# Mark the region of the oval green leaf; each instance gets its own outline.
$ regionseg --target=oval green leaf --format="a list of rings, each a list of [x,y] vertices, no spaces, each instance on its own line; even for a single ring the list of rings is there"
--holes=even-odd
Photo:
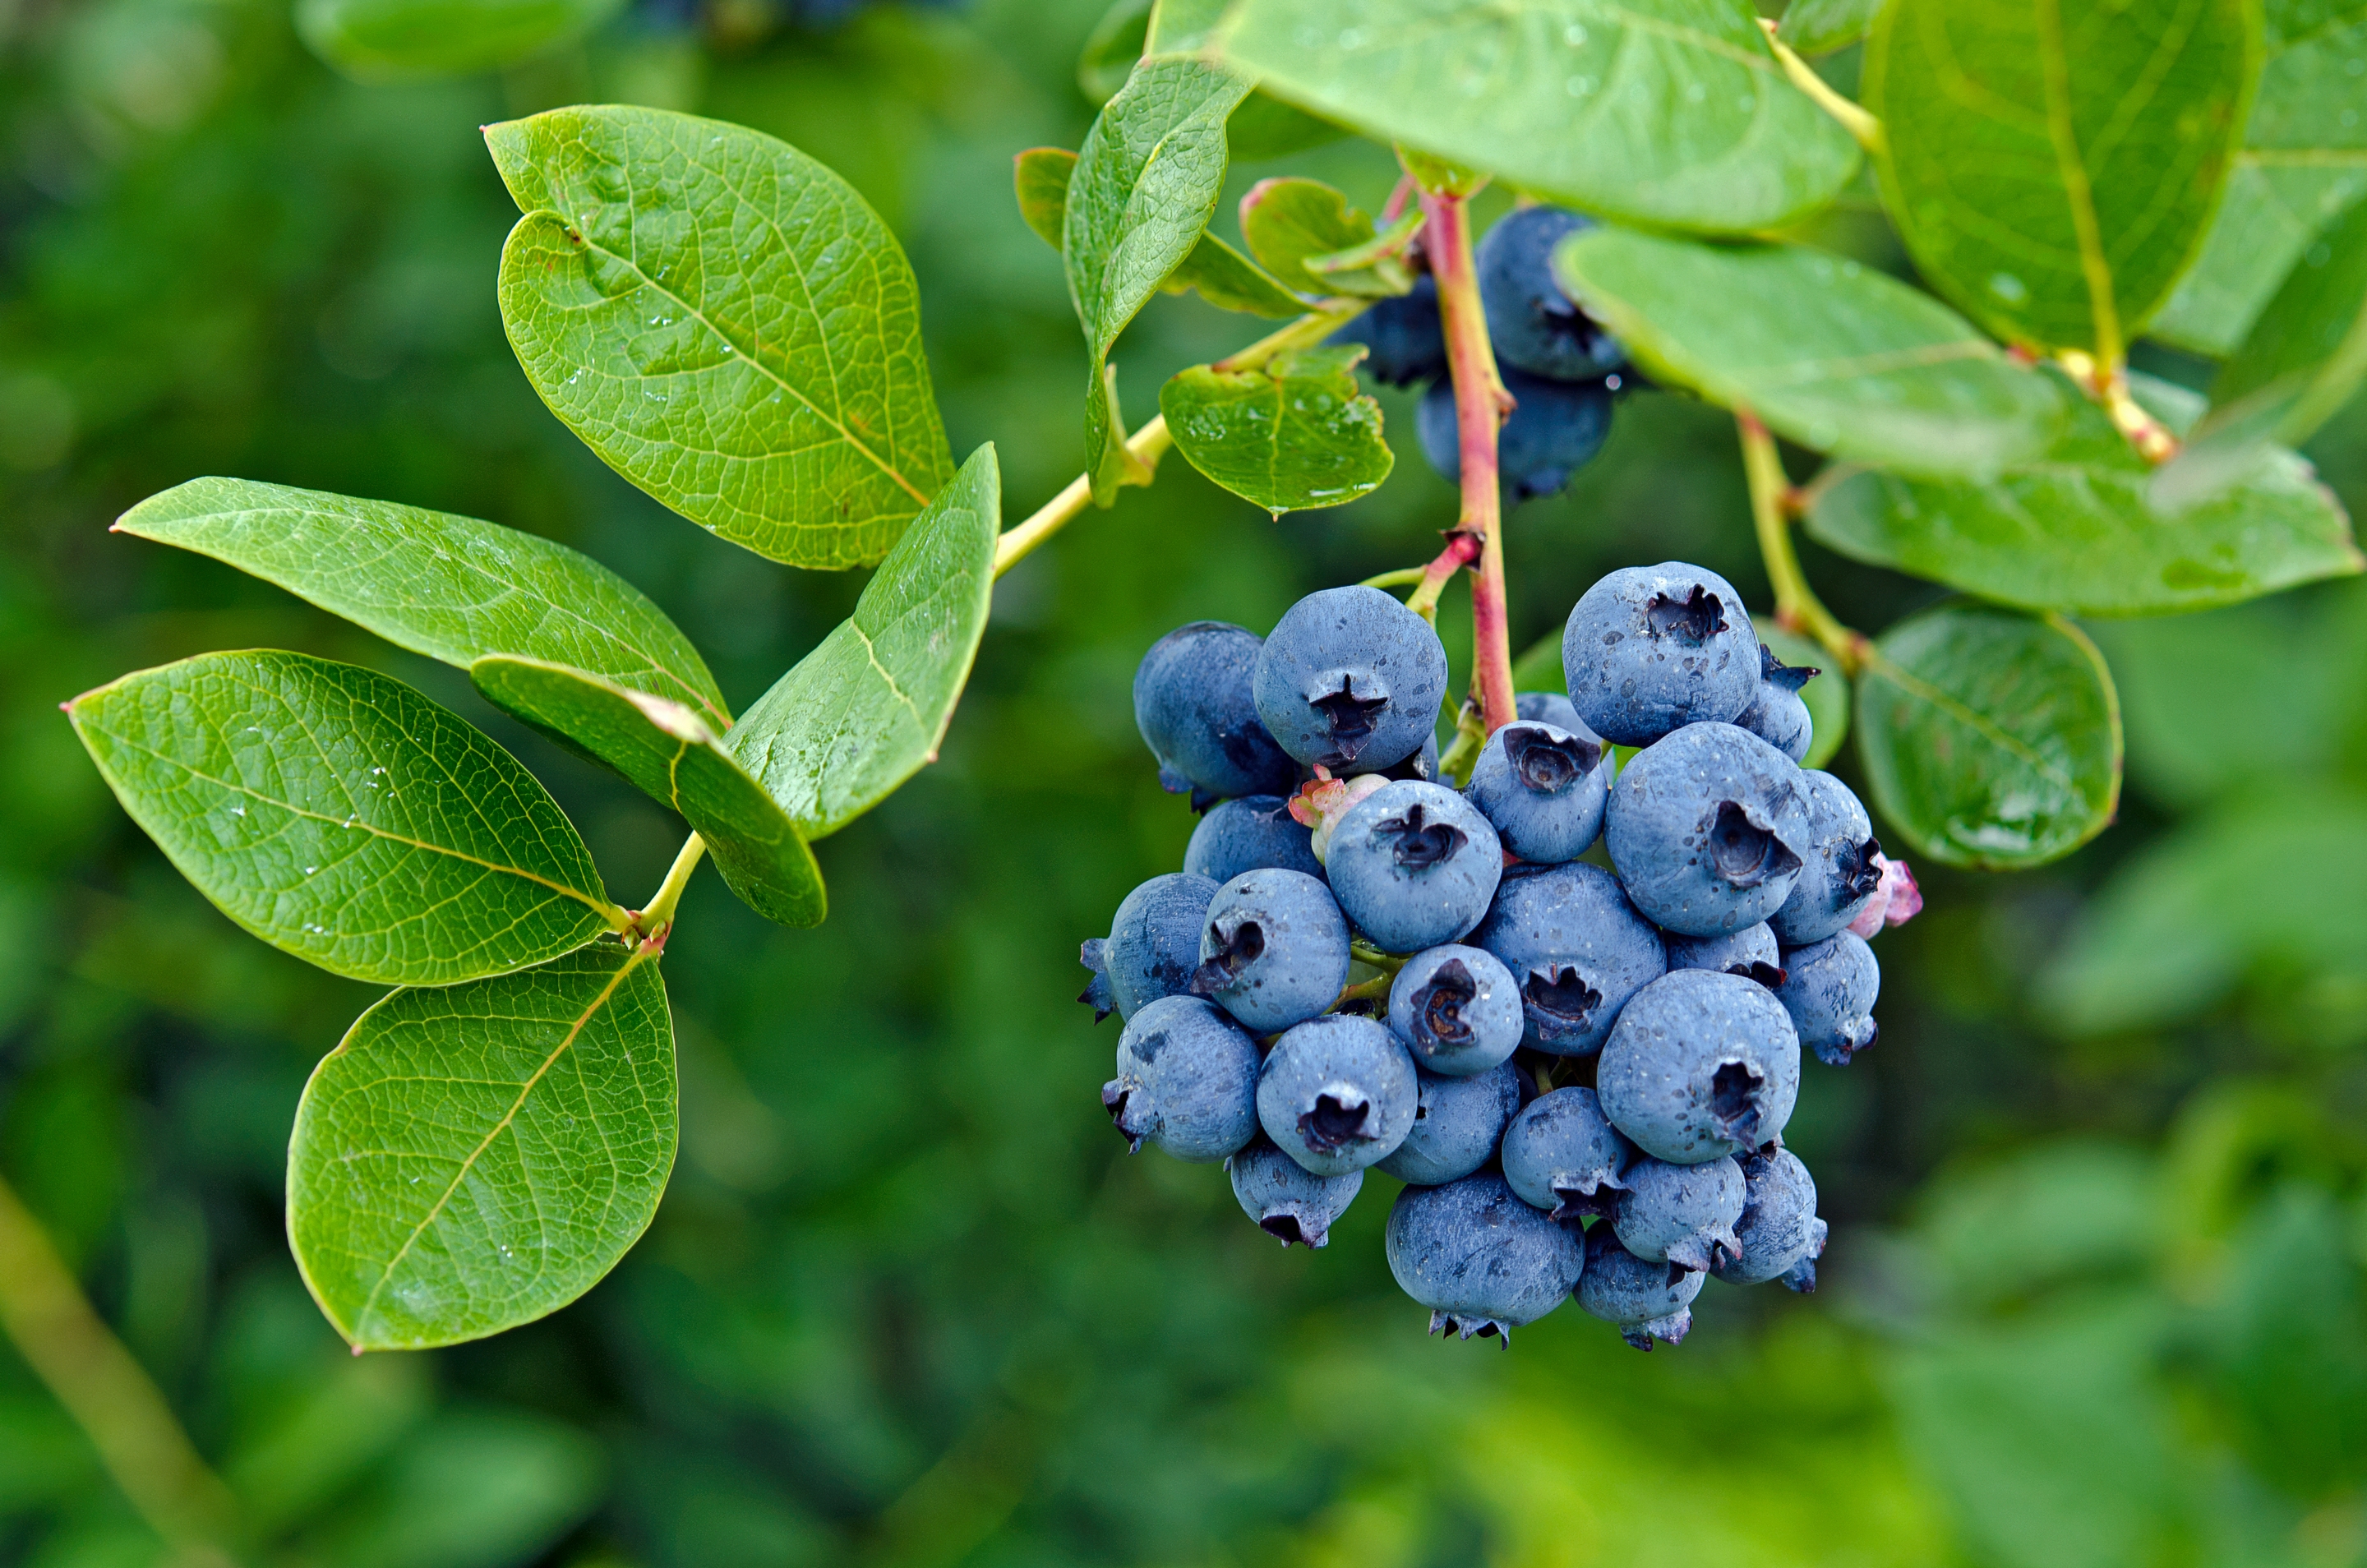
[[[1214,233],[1204,233],[1191,253],[1161,287],[1172,294],[1195,289],[1206,302],[1224,310],[1250,313],[1272,319],[1288,319],[1307,312],[1308,305]]]
[[[381,984],[442,986],[534,964],[624,926],[572,825],[536,779],[493,740],[401,682],[368,670],[287,651],[216,653],[125,676],[65,705],[74,728],[124,807],[198,889],[240,926],[274,945],[339,975]]]
[[[1851,683],[1831,655],[1809,638],[1776,626],[1772,613],[1752,616],[1754,628],[1761,641],[1786,666],[1816,668],[1820,672],[1803,685],[1799,693],[1811,716],[1813,726],[1811,744],[1800,763],[1805,768],[1824,768],[1838,753],[1850,729]]]
[[[666,111],[614,106],[561,109],[487,128],[487,142],[523,217],[504,246],[498,293],[504,326],[529,380],[555,413],[609,465],[662,502],[733,543],[795,566],[835,569],[878,560],[949,475],[951,464],[923,348],[917,288],[901,249],[878,215],[835,173],[786,143],[747,129]]]
[[[295,18],[299,33],[316,54],[347,75],[365,81],[471,74],[518,62],[598,28],[622,8],[623,0],[299,0]]]
[[[1274,513],[1343,504],[1377,488],[1393,466],[1393,454],[1382,435],[1382,409],[1359,389],[1353,368],[1365,351],[1359,346],[1283,354],[1258,369],[1229,372],[1200,365],[1180,372],[1161,389],[1161,406],[1177,449],[1208,479]]]
[[[330,1322],[357,1349],[417,1349],[478,1338],[539,1318],[576,1299],[608,1272],[647,1227],[666,1185],[675,1152],[677,1103],[672,1025],[655,957],[605,942],[522,972],[451,987],[397,989],[365,1013],[314,1072],[300,1103],[289,1156],[289,1240],[307,1285]]]
[[[1954,602],[1892,626],[1876,643],[1856,682],[1858,746],[1876,806],[1918,852],[1952,865],[2007,870],[2045,863],[2078,848],[2109,824],[2116,809],[2122,773],[2122,739],[2117,701],[2104,660],[2082,632],[2058,616],[2035,617],[1995,607]]]
[[[1244,239],[1254,257],[1287,288],[1323,295],[1346,294],[1376,297],[1406,293],[1411,285],[1410,274],[1391,250],[1377,245],[1374,220],[1351,205],[1338,189],[1310,177],[1288,176],[1262,180],[1241,197],[1239,215]],[[1316,268],[1310,264],[1356,251],[1373,251],[1369,264],[1361,266]],[[1412,235],[1410,226],[1397,241],[1398,249]]]
[[[1057,252],[1062,247],[1068,187],[1079,155],[1063,148],[1042,147],[1025,150],[1014,157],[1014,193],[1022,219],[1036,234]]]

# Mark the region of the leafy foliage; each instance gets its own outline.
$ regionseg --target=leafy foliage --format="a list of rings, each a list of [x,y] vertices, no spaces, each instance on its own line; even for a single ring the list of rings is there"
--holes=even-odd
[[[1394,245],[1377,244],[1374,220],[1349,205],[1340,191],[1315,179],[1279,177],[1259,182],[1241,200],[1241,229],[1252,255],[1286,287],[1309,293],[1383,296],[1406,293],[1411,279],[1392,251],[1401,248],[1420,221],[1419,213],[1410,213],[1393,233]]]
[[[464,74],[515,63],[589,32],[619,12],[624,0],[298,0],[296,26],[309,46],[336,68],[362,80]]]
[[[1832,52],[1862,40],[1870,30],[1882,0],[1792,0],[1784,9],[1777,36],[1780,41],[1802,54],[1811,56]]]
[[[1274,513],[1342,504],[1376,489],[1390,471],[1394,457],[1383,437],[1381,407],[1358,390],[1353,367],[1365,351],[1352,347],[1309,350],[1282,355],[1254,369],[1230,372],[1202,365],[1180,372],[1164,387],[1160,402],[1179,451],[1202,473],[1231,491]]]

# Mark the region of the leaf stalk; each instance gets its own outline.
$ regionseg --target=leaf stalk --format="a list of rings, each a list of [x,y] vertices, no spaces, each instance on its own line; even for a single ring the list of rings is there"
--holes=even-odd
[[[1793,544],[1785,500],[1794,493],[1771,432],[1749,410],[1738,407],[1735,411],[1758,542],[1775,598],[1776,624],[1812,637],[1839,662],[1844,673],[1855,677],[1870,660],[1872,644],[1863,635],[1843,625],[1821,604],[1809,586]]]
[[[1848,131],[1868,155],[1882,152],[1885,140],[1879,118],[1833,88],[1795,51],[1777,38],[1778,22],[1771,17],[1760,19],[1772,51],[1789,81]]]
[[[625,934],[628,941],[637,942],[645,952],[661,953],[674,919],[677,904],[708,848],[701,835],[692,833],[681,848],[661,885],[647,907],[634,914],[632,927]]]

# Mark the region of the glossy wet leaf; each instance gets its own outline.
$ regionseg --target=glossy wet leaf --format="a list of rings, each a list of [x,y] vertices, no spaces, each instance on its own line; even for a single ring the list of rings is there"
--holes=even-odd
[[[286,651],[215,653],[125,676],[67,705],[76,731],[122,805],[196,887],[242,927],[272,944],[339,975],[383,984],[444,985],[529,965],[582,945],[621,922],[574,828],[538,781],[491,739],[402,682],[368,670]]]
[[[479,660],[470,670],[477,689],[497,706],[612,767],[645,793],[671,807],[705,840],[716,867],[735,893],[764,917],[792,927],[818,925],[827,910],[821,874],[798,829],[762,785],[742,771],[702,716],[682,705],[624,688],[585,672],[549,662],[497,656]]]
[[[530,969],[457,987],[397,989],[368,1011],[314,1072],[299,1106],[289,1161],[289,1234],[315,1301],[346,1340],[362,1348],[421,1348],[485,1337],[542,1316],[574,1300],[607,1273],[645,1229],[665,1188],[677,1140],[673,1029],[655,959],[606,942]]]
[[[875,805],[934,757],[971,667],[991,604],[995,539],[1000,527],[1000,480],[994,447],[980,447],[887,558],[862,594],[854,614],[767,692],[724,738],[727,750],[766,787],[810,840],[834,831]]]
[[[1982,472],[2042,453],[2063,421],[2065,395],[2049,377],[2011,362],[1995,344],[1939,301],[1852,260],[1801,246],[1713,245],[1600,227],[1567,240],[1555,254],[1556,274],[1593,315],[1612,328],[1651,373],[1729,407],[1748,407],[1777,433],[1845,459],[1920,473]]]
[[[561,109],[487,128],[488,146],[523,213],[504,249],[498,291],[504,325],[530,381],[556,414],[606,461],[652,496],[727,539],[794,566],[838,568],[878,561],[952,470],[923,347],[917,287],[896,238],[859,195],[832,171],[784,142],[747,129],[665,111],[616,106]]]
[[[1205,301],[1218,308],[1276,319],[1288,319],[1305,313],[1308,305],[1214,233],[1204,233],[1191,253],[1161,286],[1166,292],[1197,291]]]
[[[1953,0],[1890,0],[1876,20],[1864,60],[1864,101],[1884,125],[1885,155],[1877,162],[1884,199],[1924,278],[1997,336],[2020,344],[2085,350],[2114,360],[2166,299],[2213,216],[2237,139],[2258,52],[2258,19],[2244,0],[2175,0],[2133,7],[2104,0],[1970,5]]]
[[[1810,747],[1800,765],[1806,768],[1824,768],[1840,752],[1850,726],[1851,686],[1836,660],[1808,637],[1775,626],[1772,612],[1753,616],[1753,627],[1760,640],[1786,666],[1815,668],[1820,671],[1798,691],[1811,716],[1813,730]]]
[[[1045,147],[1025,150],[1014,157],[1015,195],[1021,216],[1032,231],[1056,251],[1061,249],[1068,187],[1079,155],[1063,148]]]
[[[1539,0],[1521,6],[1472,6],[1466,0],[1245,0],[1216,32],[1215,48],[1270,92],[1374,136],[1491,172],[1527,190],[1569,200],[1603,215],[1685,229],[1733,233],[1780,224],[1825,204],[1843,186],[1860,161],[1855,141],[1784,77],[1752,11],[1738,0]]]
[[[1806,57],[1833,52],[1863,39],[1870,29],[1883,0],[1792,0],[1784,10],[1777,36],[1782,42]]]
[[[1254,257],[1285,286],[1308,293],[1382,296],[1407,292],[1411,276],[1395,254],[1378,254],[1362,267],[1315,269],[1309,263],[1375,243],[1376,227],[1370,216],[1353,207],[1336,188],[1308,177],[1286,176],[1260,181],[1241,200],[1240,220],[1244,239]]]
[[[622,8],[623,0],[298,0],[295,26],[308,46],[338,70],[363,81],[471,74],[524,61],[601,26]]]
[[[1965,602],[1951,602],[1915,615],[1885,632],[1855,682],[1858,748],[1875,807],[1914,851],[1950,864],[1999,870],[2041,864],[2067,853],[2104,829],[2117,808],[2123,748],[2117,705],[2109,672],[2092,643],[2067,621]]]
[[[1200,365],[1178,373],[1161,390],[1161,406],[1178,450],[1208,479],[1273,513],[1340,505],[1375,490],[1389,473],[1394,458],[1383,434],[1379,404],[1360,390],[1353,367],[1363,350],[1352,347],[1285,354],[1260,369],[1228,372]]]
[[[683,632],[640,592],[601,564],[556,542],[493,524],[408,506],[233,479],[193,479],[142,502],[117,521],[115,530],[202,553],[274,583],[405,649],[464,668],[489,653],[507,653],[569,664],[635,690],[693,705],[714,726],[729,725],[730,716],[708,667]]]

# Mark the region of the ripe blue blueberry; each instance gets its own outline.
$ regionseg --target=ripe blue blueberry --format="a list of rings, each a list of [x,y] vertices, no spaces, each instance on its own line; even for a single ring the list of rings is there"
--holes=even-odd
[[[1768,918],[1776,940],[1787,948],[1817,942],[1848,928],[1874,897],[1882,882],[1881,852],[1863,806],[1846,784],[1827,772],[1804,770],[1798,777],[1806,829],[1801,873],[1783,904]]]
[[[1432,1311],[1431,1331],[1502,1337],[1554,1310],[1579,1281],[1587,1257],[1579,1237],[1520,1200],[1500,1175],[1483,1172],[1444,1185],[1405,1187],[1392,1208],[1385,1233],[1388,1265],[1402,1291]]]
[[[1778,1137],[1794,1109],[1799,1084],[1800,1043],[1789,1015],[1769,989],[1745,977],[1700,970],[1679,970],[1645,987],[1627,1004],[1603,1051],[1595,1082],[1603,1111],[1613,1123],[1648,1155],[1675,1164],[1697,1164],[1760,1147]]]
[[[1186,992],[1199,961],[1203,919],[1218,885],[1205,876],[1171,873],[1149,880],[1129,893],[1116,912],[1109,938],[1084,942],[1081,960],[1096,976],[1081,999],[1096,1008],[1096,1022],[1114,1010],[1125,1020],[1153,999]]]
[[[1816,1281],[1815,1262],[1826,1247],[1827,1223],[1816,1215],[1817,1192],[1809,1172],[1791,1152],[1782,1149],[1745,1156],[1739,1162],[1746,1187],[1745,1207],[1735,1229],[1740,1244],[1738,1253],[1722,1256],[1711,1269],[1722,1280],[1739,1285],[1755,1284],[1780,1278],[1794,1291],[1813,1292]]]
[[[1400,968],[1390,987],[1387,1018],[1391,1028],[1412,1053],[1418,1066],[1443,1077],[1481,1074],[1510,1058],[1520,1044],[1525,1028],[1519,988],[1511,972],[1490,953],[1473,947],[1444,943],[1416,954]]]
[[[1647,746],[1683,726],[1704,721],[1729,722],[1748,706],[1758,688],[1762,657],[1738,593],[1722,577],[1683,562],[1614,570],[1590,587],[1574,606],[1565,630],[1563,656],[1568,692],[1580,716],[1594,733],[1620,746]]]
[[[1761,649],[1762,668],[1761,682],[1751,701],[1731,722],[1761,737],[1796,762],[1805,758],[1813,740],[1813,719],[1799,692],[1806,682],[1820,673],[1816,668],[1784,666],[1763,644]]]
[[[1574,383],[1535,377],[1507,366],[1501,377],[1516,403],[1497,435],[1499,473],[1506,499],[1513,503],[1559,493],[1606,443],[1614,418],[1613,388],[1602,382]],[[1416,409],[1416,430],[1426,458],[1447,480],[1460,482],[1460,452],[1455,393],[1451,381],[1443,378],[1432,384]]]
[[[1421,616],[1382,590],[1357,585],[1325,590],[1303,598],[1282,616],[1260,653],[1252,685],[1258,715],[1282,749],[1300,761],[1342,774],[1381,771],[1415,755],[1433,734],[1447,680],[1446,656],[1434,630]]]
[[[1583,1311],[1619,1327],[1627,1344],[1648,1352],[1656,1339],[1673,1345],[1682,1341],[1691,1327],[1690,1303],[1698,1296],[1706,1276],[1660,1260],[1638,1258],[1622,1246],[1609,1224],[1597,1224],[1587,1234],[1585,1269],[1578,1282],[1577,1298]]]
[[[1328,1244],[1328,1229],[1358,1193],[1365,1177],[1362,1168],[1330,1177],[1312,1175],[1261,1134],[1226,1161],[1236,1199],[1251,1219],[1287,1247],[1295,1243],[1317,1249]]]
[[[1250,870],[1284,868],[1323,879],[1325,871],[1312,852],[1310,829],[1292,818],[1285,797],[1269,795],[1246,796],[1226,801],[1208,811],[1195,829],[1185,852],[1184,871],[1222,883]]]
[[[1687,726],[1633,756],[1610,793],[1604,842],[1624,887],[1640,912],[1671,932],[1694,937],[1722,935],[1769,919],[1793,892],[1812,843],[1797,766],[1767,742],[1729,724],[1705,722]]]
[[[1574,1086],[1554,1089],[1523,1107],[1507,1128],[1500,1149],[1506,1179],[1523,1201],[1548,1212],[1554,1221],[1568,1222],[1590,1215],[1608,1216],[1625,1184],[1624,1174],[1636,1156],[1631,1146],[1603,1115],[1593,1089]]]
[[[1590,847],[1601,830],[1610,784],[1610,771],[1601,766],[1606,749],[1591,732],[1568,730],[1545,723],[1521,722],[1504,726],[1489,738],[1473,767],[1467,793],[1471,803],[1494,825],[1504,849],[1525,862],[1546,863],[1573,860]]]
[[[1209,899],[1198,933],[1198,966],[1189,975],[1189,989],[1216,1002],[1257,1034],[1272,1033],[1316,1016],[1334,1003],[1345,981],[1350,961],[1348,927],[1328,887],[1315,877],[1289,870],[1262,869],[1242,873],[1223,885]]]
[[[1475,267],[1486,321],[1496,354],[1505,365],[1535,375],[1569,382],[1598,378],[1622,367],[1627,355],[1619,341],[1583,312],[1557,285],[1551,269],[1554,246],[1572,233],[1592,226],[1591,220],[1562,209],[1540,206],[1515,210],[1491,227],[1476,248]]]
[[[1778,944],[1769,926],[1762,922],[1720,936],[1692,938],[1670,935],[1665,938],[1669,970],[1697,969],[1745,976],[1772,989],[1783,983],[1784,974]]]
[[[1254,1095],[1262,1064],[1254,1041],[1226,1014],[1200,998],[1171,995],[1148,1003],[1127,1022],[1116,1050],[1116,1077],[1104,1087],[1102,1101],[1135,1150],[1146,1140],[1175,1157],[1200,1164],[1220,1161],[1244,1145],[1258,1129]]]
[[[1575,734],[1591,734],[1564,692],[1525,692],[1516,694],[1516,716],[1523,721],[1545,723]]]
[[[1691,1165],[1676,1165],[1650,1157],[1633,1162],[1624,1175],[1628,1188],[1617,1200],[1612,1224],[1622,1247],[1637,1257],[1694,1271],[1706,1270],[1719,1258],[1738,1257],[1743,1248],[1735,1228],[1744,1211],[1746,1193],[1743,1173],[1736,1161],[1730,1157]]]
[[[1259,1121],[1271,1139],[1306,1170],[1319,1176],[1336,1176],[1374,1165],[1392,1153],[1408,1135],[1420,1105],[1414,1065],[1400,1043],[1383,1026],[1367,1018],[1328,1013],[1285,1031],[1267,1057],[1256,1093]]]
[[[1599,1049],[1628,999],[1665,970],[1665,953],[1659,934],[1634,908],[1612,874],[1583,862],[1508,869],[1487,917],[1471,935],[1470,943],[1496,955],[1520,984],[1525,1021],[1524,1044],[1553,1055],[1583,1055]]]
[[[1418,277],[1409,294],[1382,299],[1325,341],[1331,345],[1361,344],[1369,349],[1362,367],[1377,381],[1399,388],[1447,374],[1448,363],[1435,280],[1427,273]]]
[[[1829,1066],[1846,1066],[1856,1052],[1874,1044],[1878,1032],[1871,1012],[1880,990],[1879,964],[1866,941],[1845,930],[1818,943],[1784,950],[1785,981],[1774,993],[1791,1017],[1802,1043]]]
[[[1159,763],[1161,784],[1172,793],[1193,792],[1195,806],[1216,799],[1260,794],[1289,794],[1297,785],[1297,770],[1260,721],[1251,688],[1263,640],[1240,626],[1207,621],[1188,624],[1160,639],[1143,659],[1134,678],[1133,694],[1138,728]]]
[[[1459,1179],[1483,1168],[1493,1157],[1507,1123],[1521,1105],[1520,1072],[1511,1062],[1474,1076],[1447,1077],[1417,1070],[1418,1105],[1414,1122],[1404,1141],[1377,1165],[1386,1173],[1410,1183],[1430,1186]]]
[[[1387,953],[1411,953],[1464,937],[1487,912],[1503,870],[1502,852],[1495,829],[1457,792],[1438,784],[1409,780],[1390,782],[1352,807],[1333,827],[1323,852],[1331,888],[1342,908],[1367,938]]]

